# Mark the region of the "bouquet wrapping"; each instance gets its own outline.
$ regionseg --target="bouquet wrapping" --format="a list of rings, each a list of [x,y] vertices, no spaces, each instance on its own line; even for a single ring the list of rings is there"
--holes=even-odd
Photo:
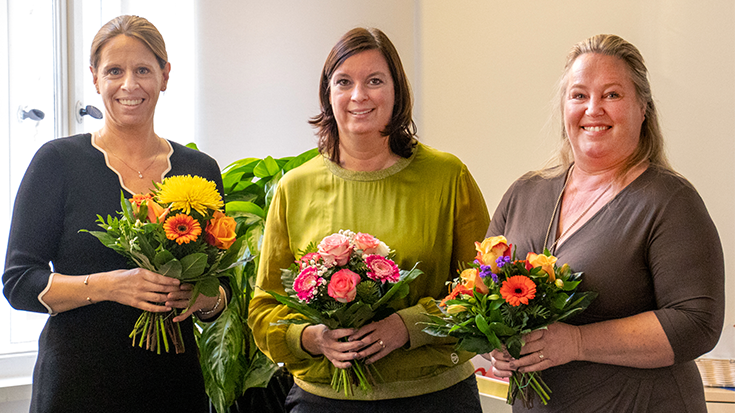
[[[392,259],[395,253],[385,244],[370,234],[353,232],[349,230],[341,230],[322,239],[318,246],[312,242],[290,268],[282,270],[282,280],[287,295],[266,291],[280,303],[301,314],[304,317],[280,321],[286,324],[296,323],[325,324],[329,329],[346,328],[357,329],[368,323],[381,320],[395,312],[390,306],[391,301],[403,298],[409,293],[409,283],[423,273],[415,266],[410,270],[400,270]],[[354,360],[350,369],[334,369],[331,385],[337,391],[343,390],[346,397],[351,397],[355,387],[367,393],[372,391],[372,384],[376,384],[373,374],[380,376],[374,365],[365,365],[364,360]]]
[[[220,294],[218,276],[236,265],[241,242],[235,234],[236,221],[222,212],[223,202],[215,183],[198,176],[181,175],[165,178],[150,194],[138,194],[127,200],[121,192],[121,210],[118,216],[97,217],[97,224],[105,231],[88,231],[108,247],[129,259],[134,266],[146,269],[193,285],[190,308],[200,293],[212,297]],[[171,342],[177,354],[185,351],[180,325],[171,321],[181,310],[174,309],[164,313],[143,311],[130,334],[132,344],[159,353],[163,350],[169,352]]]
[[[588,291],[576,291],[584,275],[580,272],[573,272],[566,263],[560,269],[556,264],[557,259],[546,249],[543,254],[529,253],[525,260],[517,260],[511,253],[512,247],[503,236],[486,238],[482,243],[476,243],[477,257],[451,284],[451,292],[439,303],[443,316],[428,315],[431,320],[423,331],[432,335],[443,337],[449,336],[458,337],[457,348],[481,354],[505,348],[513,358],[520,358],[521,349],[524,344],[522,336],[535,330],[545,328],[552,323],[564,320],[586,309],[598,293]],[[507,403],[512,405],[519,395],[525,407],[531,408],[535,393],[545,405],[549,402],[551,391],[537,372],[524,373],[514,372],[510,379]]]

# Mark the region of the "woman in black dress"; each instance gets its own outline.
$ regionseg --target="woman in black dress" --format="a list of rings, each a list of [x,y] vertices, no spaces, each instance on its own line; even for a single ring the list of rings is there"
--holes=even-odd
[[[79,229],[98,230],[96,216],[117,215],[121,191],[129,198],[138,193],[147,193],[166,176],[192,174],[214,181],[222,194],[222,182],[218,164],[208,156],[157,136],[153,126],[154,112],[160,92],[166,90],[170,69],[163,39],[157,29],[145,19],[135,16],[120,16],[103,25],[93,41],[90,60],[94,83],[105,104],[105,124],[99,131],[50,141],[40,148],[25,174],[15,202],[3,280],[4,294],[15,309],[51,314],[39,340],[39,351],[33,379],[31,412],[209,412],[194,339],[191,315],[211,320],[223,310],[228,296],[227,286],[221,288],[219,297],[199,296],[191,309],[173,320],[181,323],[186,351],[181,354],[159,354],[131,345],[129,334],[142,311],[161,312],[187,307],[192,289],[176,280],[138,268],[130,268],[124,257],[105,247],[94,237]]]

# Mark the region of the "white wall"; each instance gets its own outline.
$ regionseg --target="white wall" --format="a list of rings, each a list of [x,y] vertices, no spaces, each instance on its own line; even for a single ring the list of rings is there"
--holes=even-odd
[[[559,0],[552,2],[529,0],[384,0],[367,2],[346,0],[285,1],[254,2],[197,0],[196,13],[196,139],[202,149],[218,159],[222,167],[238,158],[294,155],[315,146],[312,128],[305,122],[318,111],[318,76],[329,50],[343,33],[357,25],[383,28],[396,45],[406,67],[416,95],[415,113],[422,141],[457,155],[468,165],[482,189],[491,213],[507,187],[524,172],[541,167],[557,142],[559,118],[551,116],[551,102],[567,51],[575,43],[597,33],[616,33],[638,46],[646,59],[671,159],[676,168],[698,188],[719,230],[724,247],[728,275],[735,269],[735,72],[735,1],[711,0],[704,4],[687,0]],[[735,357],[735,282],[727,281],[727,292],[730,301],[725,334],[730,338],[717,348],[722,357]]]
[[[196,18],[197,34],[196,133],[200,148],[216,158],[222,167],[235,160],[245,157],[285,156],[294,155],[316,146],[316,140],[307,120],[319,113],[318,90],[320,73],[327,55],[342,34],[357,26],[381,28],[402,52],[402,60],[410,78],[415,78],[413,48],[415,29],[413,1],[401,0],[373,0],[366,2],[336,0],[244,2],[221,0],[202,0],[197,2]]]

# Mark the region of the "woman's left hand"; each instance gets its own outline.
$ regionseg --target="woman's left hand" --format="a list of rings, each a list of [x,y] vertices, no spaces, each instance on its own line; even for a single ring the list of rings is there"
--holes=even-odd
[[[357,359],[363,359],[369,357],[365,364],[371,364],[387,355],[394,350],[403,346],[408,342],[409,338],[408,331],[402,319],[398,314],[395,313],[384,319],[364,326],[348,337],[348,340],[353,342],[358,340],[363,343],[363,347],[357,354]]]
[[[185,309],[189,305],[189,301],[192,295],[193,284],[181,284],[178,291],[168,293],[166,305],[174,308]],[[175,322],[179,322],[184,320],[200,309],[211,309],[216,305],[219,295],[211,297],[199,294],[194,304],[185,312],[177,316],[172,320]]]
[[[581,335],[578,327],[558,322],[550,325],[545,329],[536,330],[523,337],[525,344],[521,350],[521,357],[516,360],[510,359],[509,367],[522,373],[540,371],[555,366],[564,364],[579,359],[581,348]]]

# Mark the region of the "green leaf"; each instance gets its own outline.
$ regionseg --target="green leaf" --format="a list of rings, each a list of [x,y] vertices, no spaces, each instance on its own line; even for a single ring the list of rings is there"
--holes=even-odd
[[[194,253],[186,256],[179,260],[181,264],[181,274],[180,278],[182,281],[191,280],[203,274],[207,264],[207,255],[203,253]]]
[[[347,306],[342,307],[333,314],[333,317],[337,319],[339,326],[347,328],[359,328],[366,324],[375,314],[370,305],[361,302],[357,302]]]
[[[266,215],[265,211],[259,206],[252,202],[234,201],[229,202],[225,205],[226,213],[231,216],[236,216],[239,214],[253,214],[265,220]]]
[[[161,250],[160,252],[155,255],[153,262],[157,268],[159,268],[164,264],[172,260],[176,260],[174,256],[170,251],[166,250]]]
[[[521,334],[517,334],[506,339],[506,348],[511,356],[517,359],[521,357],[520,352],[522,347],[525,343],[523,339]]]
[[[497,335],[502,337],[505,336],[512,336],[516,334],[516,330],[507,325],[503,323],[497,322],[492,322],[488,324],[488,328]]]
[[[301,165],[307,161],[313,158],[319,154],[318,148],[314,148],[307,151],[289,160],[282,168],[285,173]]]
[[[497,348],[487,341],[485,337],[471,336],[465,336],[460,339],[457,344],[457,348],[463,350],[479,354],[483,354],[488,353]]]
[[[270,155],[259,162],[255,167],[253,172],[256,177],[263,178],[271,177],[281,171],[281,169],[276,162]]]
[[[248,340],[244,322],[239,316],[236,305],[231,305],[222,312],[216,322],[210,323],[197,322],[203,329],[197,341],[201,355],[200,359],[207,392],[218,412],[225,413],[228,409],[241,394],[242,380],[246,364],[242,362],[240,357]]]
[[[214,297],[219,294],[219,290],[220,282],[216,277],[213,277],[202,280],[195,282],[195,288],[198,288],[198,293],[202,294],[209,297]],[[193,294],[194,298],[198,296]]]
[[[235,161],[223,168],[223,176],[228,176],[234,173],[251,173],[255,167],[262,159],[256,158],[244,158],[239,160]]]
[[[279,367],[261,352],[257,352],[245,374],[242,390],[243,392],[249,388],[254,387],[267,387],[270,380]]]
[[[479,314],[477,314],[475,318],[475,324],[477,327],[483,334],[487,335],[491,333],[491,331],[483,315]]]
[[[324,317],[321,312],[306,305],[290,297],[284,296],[271,291],[264,291],[274,297],[278,302],[288,307],[304,316],[316,324],[322,324],[336,326],[335,322]]]
[[[198,151],[199,150],[197,144],[193,142],[191,142],[185,145],[188,148],[193,149]]]
[[[393,299],[399,299],[405,297],[407,293],[404,287],[407,288],[410,283],[423,273],[422,271],[417,268],[418,264],[417,262],[410,271],[401,271],[401,277],[398,282],[393,285],[379,301],[372,305],[372,309],[376,309],[386,303]]]
[[[114,237],[107,232],[97,231],[85,231],[94,236],[99,240],[100,240],[102,244],[109,248],[114,248],[117,242],[117,237]]]
[[[260,255],[260,249],[264,232],[264,225],[262,222],[258,224],[251,226],[246,232],[244,241],[252,254],[258,256]]]
[[[159,267],[157,272],[162,275],[173,278],[181,279],[182,271],[182,266],[179,261],[174,259],[167,262]]]

